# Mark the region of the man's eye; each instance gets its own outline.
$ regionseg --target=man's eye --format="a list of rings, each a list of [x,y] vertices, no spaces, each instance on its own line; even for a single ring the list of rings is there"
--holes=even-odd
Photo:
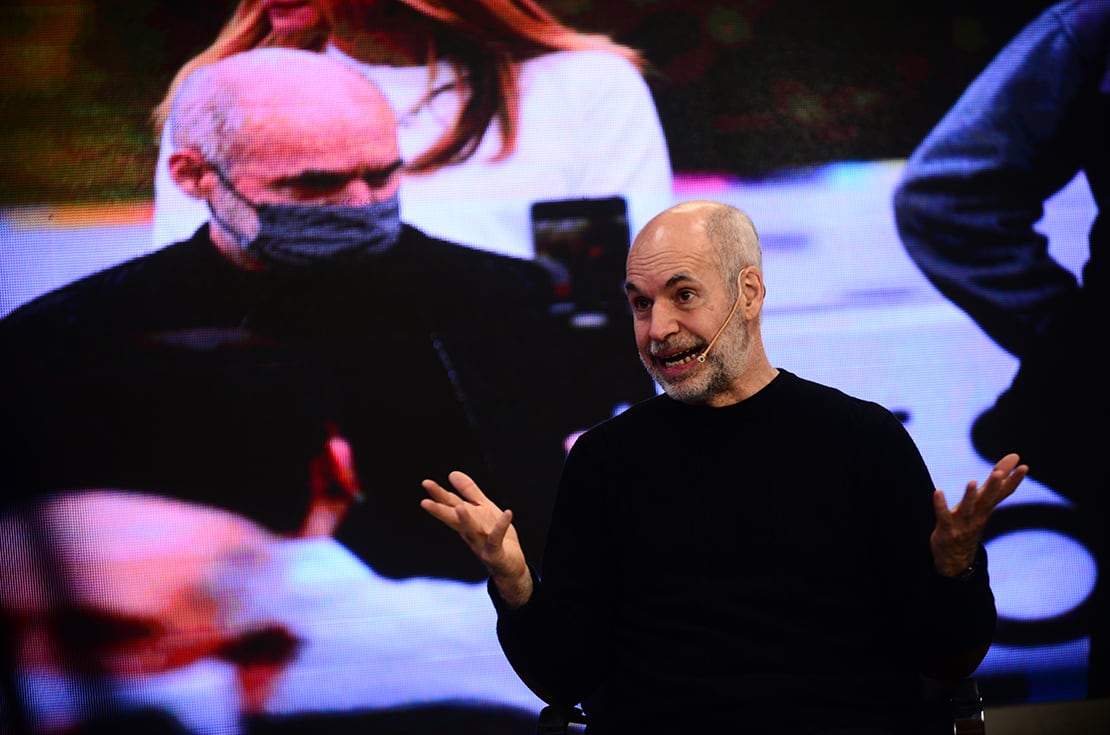
[[[688,290],[683,290],[677,293],[678,300],[682,302],[687,302],[693,299],[695,295],[694,291]]]
[[[630,300],[631,307],[635,310],[644,310],[650,308],[651,304],[649,300],[641,298],[634,298]]]
[[[398,161],[383,170],[373,171],[366,174],[362,177],[369,187],[376,189],[385,187],[395,173],[403,167],[402,161]]]
[[[389,181],[390,174],[381,174],[375,173],[363,177],[363,179],[368,186],[372,189],[379,189],[384,187]]]
[[[304,177],[293,182],[293,188],[299,189],[304,191],[327,192],[341,188],[345,185],[345,179],[339,176],[325,175],[314,175]]]

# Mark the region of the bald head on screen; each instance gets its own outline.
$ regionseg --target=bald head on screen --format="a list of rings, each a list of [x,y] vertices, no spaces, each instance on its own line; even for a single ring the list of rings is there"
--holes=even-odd
[[[395,240],[400,227],[397,200],[401,166],[394,113],[384,96],[372,83],[344,64],[321,54],[292,49],[262,48],[237,54],[199,69],[187,78],[175,100],[172,114],[175,151],[168,161],[171,174],[178,186],[189,195],[205,201],[211,213],[210,232],[214,245],[227,257],[242,267],[256,269],[279,263],[302,264],[315,258],[334,257],[359,247],[358,239],[387,248]],[[287,236],[294,230],[303,234],[297,242]],[[312,209],[319,209],[326,217],[312,217]]]

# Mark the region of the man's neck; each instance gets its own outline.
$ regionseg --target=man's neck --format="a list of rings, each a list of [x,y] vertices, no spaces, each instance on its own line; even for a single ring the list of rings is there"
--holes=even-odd
[[[773,381],[778,375],[779,371],[763,358],[747,370],[739,380],[727,391],[712,396],[705,404],[711,407],[719,408],[737,404],[757,394]]]
[[[208,226],[209,238],[219,254],[237,268],[249,271],[260,271],[266,269],[266,265],[241,247],[225,232],[216,223],[209,221]]]

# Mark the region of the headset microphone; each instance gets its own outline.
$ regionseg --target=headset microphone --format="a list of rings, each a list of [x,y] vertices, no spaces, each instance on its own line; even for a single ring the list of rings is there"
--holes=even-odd
[[[709,351],[721,335],[734,315],[740,303],[742,292],[740,285],[740,281],[743,273],[743,268],[737,278],[737,283],[738,293],[733,305],[725,320],[712,338],[707,346],[702,353],[697,356],[697,362],[704,363],[707,355]]]

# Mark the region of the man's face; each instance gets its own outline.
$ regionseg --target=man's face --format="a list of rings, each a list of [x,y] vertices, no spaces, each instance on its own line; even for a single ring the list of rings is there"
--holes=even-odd
[[[641,361],[653,378],[671,397],[686,403],[716,405],[731,402],[725,398],[748,362],[752,339],[740,315],[729,316],[735,302],[734,294],[727,289],[713,249],[696,219],[687,214],[675,214],[637,239],[627,259],[626,289],[634,317],[635,337]],[[727,319],[727,324],[703,362],[697,361]]]
[[[357,84],[339,85],[344,93],[336,94],[335,85],[329,85],[328,94],[305,88],[276,88],[263,82],[242,102],[246,118],[224,173],[241,196],[254,204],[363,205],[393,197],[400,184],[400,161],[392,112],[382,98],[363,92]],[[223,186],[213,186],[210,202],[213,208],[233,229],[250,239],[258,232],[258,217],[252,208]]]

